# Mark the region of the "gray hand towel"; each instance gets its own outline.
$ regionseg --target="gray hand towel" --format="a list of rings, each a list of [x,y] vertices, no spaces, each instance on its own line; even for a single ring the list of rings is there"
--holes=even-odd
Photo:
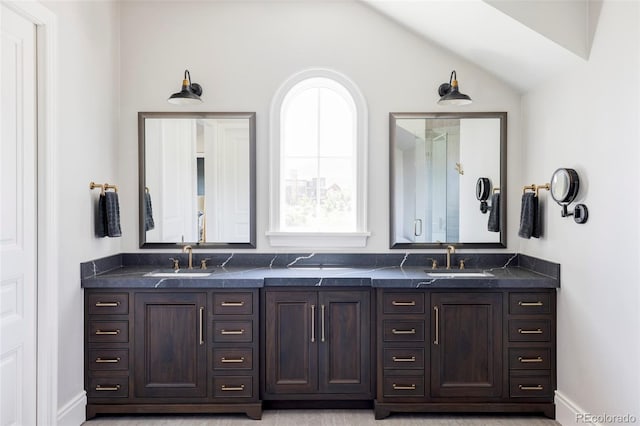
[[[105,198],[104,194],[101,194],[98,199],[97,205],[95,211],[95,237],[102,238],[107,236],[107,231],[105,211]]]
[[[150,194],[149,192],[145,191],[144,195],[145,207],[144,223],[145,231],[148,231],[154,229],[155,225],[154,221],[153,216],[152,204]]]
[[[500,232],[500,193],[494,193],[491,197],[491,204],[490,211],[488,219],[488,231],[493,232]]]
[[[532,237],[539,238],[541,233],[540,228],[539,208],[538,199],[533,192],[523,193],[521,207],[520,226],[518,234],[520,237],[528,239]]]
[[[119,203],[118,196],[117,192],[110,192],[105,192],[105,200],[104,207],[106,222],[107,236],[112,237],[120,237],[121,235],[120,215],[119,210]]]

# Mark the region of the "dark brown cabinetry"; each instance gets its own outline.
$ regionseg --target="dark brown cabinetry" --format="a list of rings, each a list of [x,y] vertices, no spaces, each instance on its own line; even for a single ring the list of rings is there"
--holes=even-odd
[[[200,413],[245,412],[249,417],[260,418],[262,410],[258,392],[258,339],[258,290],[235,291],[225,290],[200,290],[85,290],[86,329],[85,352],[85,384],[88,396],[87,419],[99,413]]]
[[[265,374],[263,398],[272,400],[321,399],[369,399],[373,398],[371,382],[372,372],[371,355],[371,315],[370,290],[336,290],[300,291],[287,288],[275,288],[264,291],[264,368]]]
[[[554,417],[553,392],[555,384],[555,290],[534,290],[527,292],[504,290],[487,291],[459,290],[396,290],[378,289],[377,323],[378,333],[377,353],[378,357],[376,408],[376,418],[381,419],[395,411],[458,412],[541,412],[550,417]]]

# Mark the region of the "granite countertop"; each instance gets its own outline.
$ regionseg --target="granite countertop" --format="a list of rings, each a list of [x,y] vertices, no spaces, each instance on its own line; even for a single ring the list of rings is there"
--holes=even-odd
[[[149,264],[144,264],[144,259],[127,259],[125,254],[118,260],[110,257],[108,262],[101,260],[81,264],[82,288],[254,288],[282,286],[423,288],[559,288],[559,265],[519,254],[498,258],[499,262],[489,262],[476,256],[473,263],[475,267],[462,270],[438,268],[434,271],[423,266],[428,262],[407,262],[408,254],[399,261],[385,258],[377,259],[374,265],[358,265],[359,261],[347,264],[348,257],[339,257],[346,262],[339,264],[333,259],[313,259],[316,263],[310,262],[314,255],[304,255],[287,259],[284,263],[268,262],[238,262],[234,265],[229,262],[232,257],[207,270],[194,269],[190,270],[182,269],[177,273],[152,259],[147,259]],[[487,276],[473,277],[439,277],[429,276],[433,273],[487,272]],[[181,276],[185,272],[209,273],[209,275],[193,277]],[[153,272],[161,272],[170,276],[148,276]],[[274,255],[274,260],[281,255]]]

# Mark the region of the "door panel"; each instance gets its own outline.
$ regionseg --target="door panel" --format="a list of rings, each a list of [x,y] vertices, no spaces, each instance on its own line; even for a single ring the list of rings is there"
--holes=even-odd
[[[265,386],[266,392],[275,394],[291,393],[305,394],[317,392],[318,385],[317,362],[317,347],[318,343],[317,322],[317,294],[313,292],[265,292],[266,319],[265,350],[266,381]]]
[[[36,95],[35,26],[5,6],[1,4],[1,46],[0,123],[1,133],[0,170],[0,387],[0,425],[35,424],[36,402],[36,306],[37,294],[36,270],[37,266],[36,195]]]
[[[500,396],[502,392],[502,301],[500,293],[433,293],[432,298],[435,318],[432,344],[431,395],[435,397],[485,397]]]
[[[134,327],[135,339],[134,378],[136,397],[207,397],[206,345],[204,341],[206,319],[206,314],[203,309],[206,305],[206,293],[138,293],[135,297],[135,323]]]
[[[371,392],[370,385],[370,309],[370,292],[358,291],[333,291],[319,293],[320,309],[320,330],[319,355],[320,393],[359,393],[364,394]]]

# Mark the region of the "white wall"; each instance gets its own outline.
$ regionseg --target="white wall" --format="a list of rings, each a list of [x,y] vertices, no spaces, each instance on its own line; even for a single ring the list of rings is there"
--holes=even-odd
[[[545,221],[544,238],[520,241],[521,252],[561,263],[562,285],[558,299],[558,419],[563,425],[575,424],[575,412],[585,411],[594,414],[634,414],[640,421],[640,376],[637,362],[640,358],[639,261],[640,236],[638,186],[640,91],[640,2],[606,1],[603,5],[589,60],[584,66],[568,70],[553,81],[523,97],[523,182],[547,183],[555,169],[561,167],[576,168],[581,178],[579,201],[588,205],[590,216],[587,224],[577,225],[571,218],[560,218],[560,209],[545,192],[540,196],[547,199],[543,209]]]
[[[83,294],[80,285],[79,263],[119,252],[121,248],[120,239],[95,239],[93,229],[93,210],[98,191],[89,191],[90,181],[124,184],[118,177],[118,148],[117,144],[119,115],[119,42],[118,5],[108,2],[45,2],[45,5],[57,15],[57,132],[56,163],[59,230],[59,282],[58,294],[59,308],[58,407],[68,409],[74,403],[82,404],[83,382]],[[122,232],[137,232],[125,227]],[[84,406],[80,405],[80,414],[84,415]]]
[[[165,99],[179,88],[184,68],[190,69],[192,80],[204,86],[203,104],[196,108],[201,111],[256,111],[257,117],[257,252],[273,251],[265,237],[268,221],[268,113],[271,99],[279,85],[296,72],[311,67],[332,68],[349,76],[362,90],[369,106],[369,227],[372,234],[365,251],[374,252],[388,251],[389,242],[388,205],[388,112],[434,112],[446,110],[436,104],[438,86],[448,80],[451,70],[456,69],[462,91],[471,95],[475,103],[465,110],[488,111],[509,111],[509,159],[514,164],[520,157],[520,97],[516,92],[492,76],[464,60],[428,43],[366,6],[354,1],[312,1],[301,2],[281,1],[257,2],[126,2],[121,5],[121,63],[122,76],[121,95],[120,174],[122,183],[121,202],[127,208],[123,212],[123,225],[128,231],[138,228],[137,197],[137,111],[190,110],[169,105]],[[509,248],[514,251],[517,243],[516,232],[517,212],[512,210],[509,219]],[[137,232],[126,232],[123,238],[123,251],[136,251],[139,245]],[[519,182],[519,169],[510,168],[509,181]],[[519,196],[515,188],[512,197]]]

